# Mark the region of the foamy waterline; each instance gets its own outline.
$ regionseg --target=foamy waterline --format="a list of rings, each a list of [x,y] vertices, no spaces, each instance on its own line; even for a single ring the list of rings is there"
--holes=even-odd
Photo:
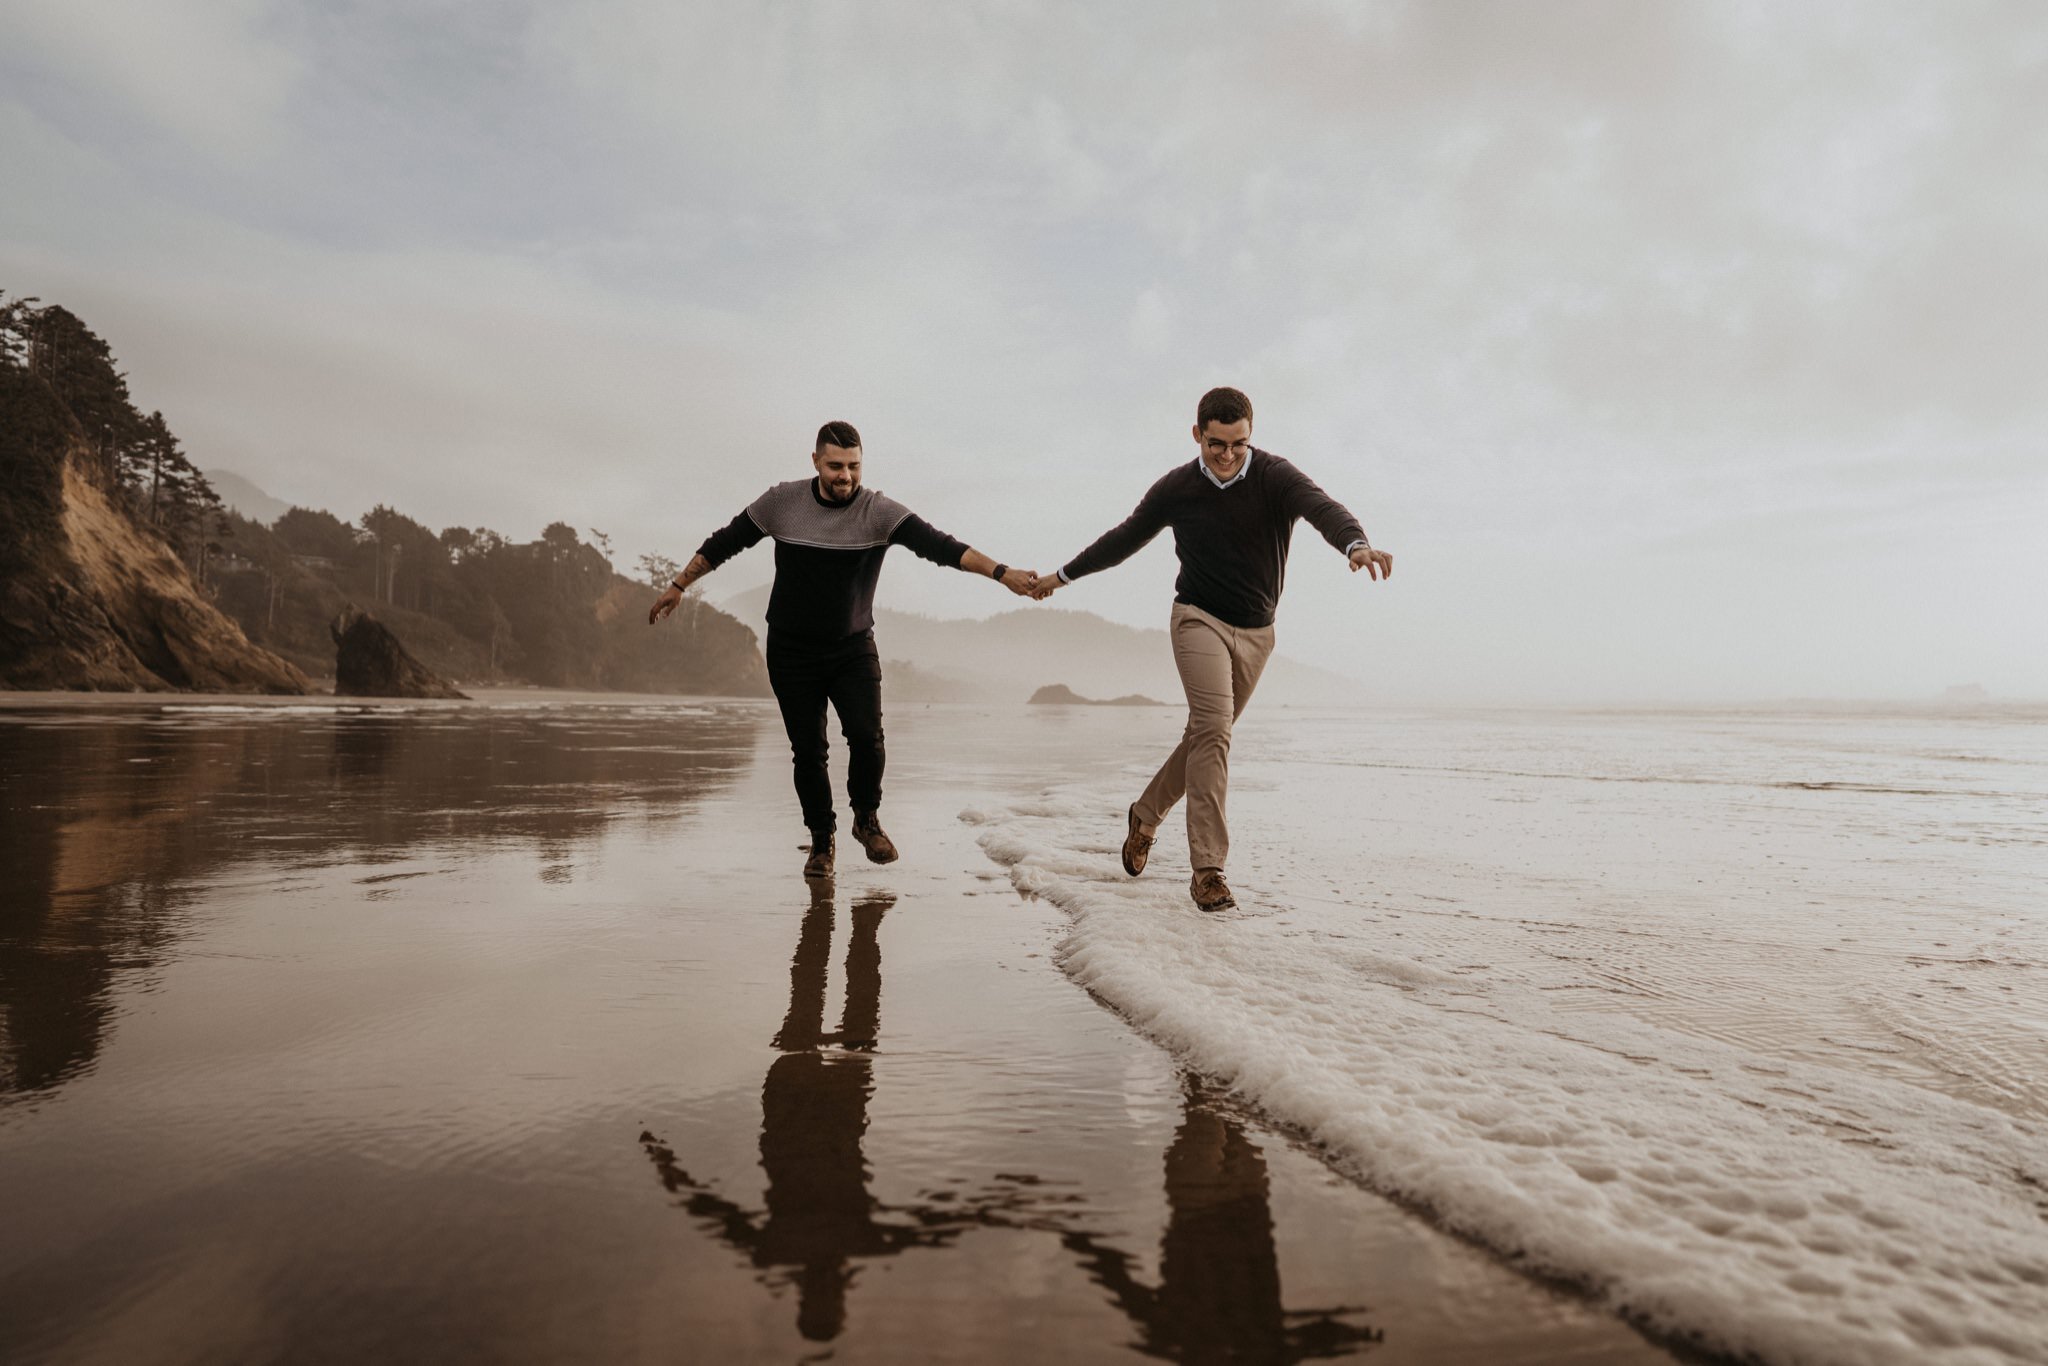
[[[1900,1081],[1768,1056],[1617,1014],[1559,1013],[1539,991],[1484,971],[1447,970],[1343,935],[1340,906],[1311,916],[1198,916],[1172,874],[1125,879],[1103,832],[1121,833],[1121,801],[1104,792],[1070,791],[998,813],[963,812],[1020,891],[1052,900],[1073,922],[1059,958],[1066,973],[1165,1046],[1326,1147],[1332,1161],[1372,1187],[1417,1203],[1445,1224],[1545,1273],[1566,1277],[1653,1330],[1777,1362],[2048,1362],[2048,1137],[2019,1118]],[[1290,888],[1239,888],[1248,900],[1288,901]]]

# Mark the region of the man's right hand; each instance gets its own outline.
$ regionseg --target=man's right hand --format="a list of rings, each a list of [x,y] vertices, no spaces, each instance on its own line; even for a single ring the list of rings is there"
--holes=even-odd
[[[1036,587],[1040,580],[1035,571],[1013,567],[1008,569],[999,581],[1015,595],[1027,597],[1033,596]]]
[[[1034,600],[1043,601],[1064,585],[1064,581],[1059,578],[1057,573],[1038,576],[1030,594]]]
[[[682,601],[683,594],[672,582],[649,611],[649,625],[654,624],[670,615]]]

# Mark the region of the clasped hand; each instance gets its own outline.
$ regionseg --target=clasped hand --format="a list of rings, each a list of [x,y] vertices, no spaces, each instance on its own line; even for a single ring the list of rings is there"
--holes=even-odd
[[[1034,571],[1018,568],[1011,568],[1002,577],[1001,581],[1014,594],[1042,601],[1062,584],[1057,575],[1040,575]]]

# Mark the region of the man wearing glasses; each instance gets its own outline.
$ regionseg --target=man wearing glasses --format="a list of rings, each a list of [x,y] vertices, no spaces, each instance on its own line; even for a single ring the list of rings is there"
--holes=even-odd
[[[1190,710],[1182,740],[1128,811],[1122,865],[1134,877],[1142,871],[1163,816],[1185,795],[1194,902],[1202,911],[1222,911],[1235,905],[1223,872],[1229,844],[1225,815],[1228,753],[1234,721],[1243,711],[1273,650],[1275,618],[1294,522],[1304,520],[1375,580],[1392,575],[1392,556],[1370,545],[1357,519],[1291,463],[1251,445],[1253,406],[1239,390],[1216,387],[1201,398],[1193,431],[1200,457],[1158,478],[1129,517],[1081,552],[1052,578],[1039,578],[1033,595],[1042,599],[1077,578],[1121,563],[1171,527],[1180,568],[1168,631]]]

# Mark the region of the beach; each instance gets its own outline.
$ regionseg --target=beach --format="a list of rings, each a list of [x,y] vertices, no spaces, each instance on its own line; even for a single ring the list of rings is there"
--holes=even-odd
[[[2040,1361],[2047,1314],[2048,924],[2048,747],[2039,715],[1991,710],[1251,711],[1233,748],[1234,914],[1197,916],[1172,823],[1142,880],[1115,868],[1123,805],[1180,729],[1175,708],[891,706],[885,819],[904,859],[875,868],[842,831],[837,878],[806,885],[785,737],[769,702],[497,694],[474,703],[10,698],[3,708],[7,888],[0,926],[0,1311],[7,1361],[368,1360],[1300,1361],[1649,1362],[1714,1350],[1785,1361]]]

